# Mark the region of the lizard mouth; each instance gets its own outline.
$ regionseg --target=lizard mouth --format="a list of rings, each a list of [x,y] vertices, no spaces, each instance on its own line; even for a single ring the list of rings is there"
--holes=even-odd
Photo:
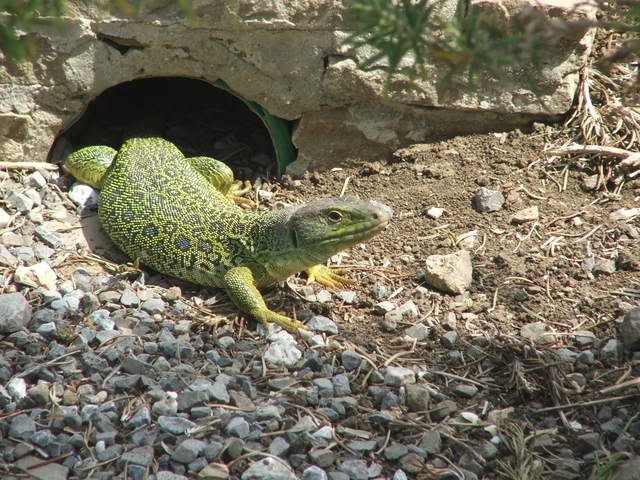
[[[387,216],[381,216],[369,221],[359,223],[333,232],[319,241],[320,245],[330,245],[343,244],[349,246],[368,239],[385,229],[389,225],[391,218]]]

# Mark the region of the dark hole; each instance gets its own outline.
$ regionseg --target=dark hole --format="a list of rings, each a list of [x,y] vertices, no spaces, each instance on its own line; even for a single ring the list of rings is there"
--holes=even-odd
[[[160,136],[176,144],[186,156],[211,156],[232,166],[237,178],[250,179],[275,173],[275,154],[269,133],[259,117],[254,113],[237,97],[204,81],[186,78],[164,77],[137,80],[120,84],[106,90],[91,102],[81,118],[58,137],[49,155],[49,161],[60,163],[72,150],[91,145],[108,145],[116,149],[128,138],[139,136]]]

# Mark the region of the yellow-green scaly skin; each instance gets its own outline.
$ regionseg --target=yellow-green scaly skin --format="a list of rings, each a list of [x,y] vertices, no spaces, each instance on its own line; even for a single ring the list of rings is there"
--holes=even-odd
[[[206,157],[186,158],[171,142],[158,138],[135,138],[125,142],[108,168],[103,158],[109,154],[108,147],[88,147],[71,154],[66,161],[66,168],[77,178],[101,188],[98,214],[104,229],[114,242],[131,258],[160,272],[204,286],[224,288],[239,309],[264,322],[275,322],[291,331],[304,325],[267,309],[258,289],[322,262],[338,251],[368,238],[385,227],[393,213],[384,205],[352,199],[335,199],[321,200],[301,206],[270,212],[247,211],[234,204],[227,195],[233,179],[230,169],[220,162]],[[90,161],[94,151],[99,159],[95,164]]]

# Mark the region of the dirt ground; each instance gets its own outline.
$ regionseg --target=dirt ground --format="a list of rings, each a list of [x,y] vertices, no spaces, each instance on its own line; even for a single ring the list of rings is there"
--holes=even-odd
[[[601,352],[608,340],[619,337],[618,327],[626,310],[640,305],[640,218],[613,221],[608,215],[620,209],[640,206],[640,180],[592,189],[598,166],[564,157],[549,162],[544,150],[562,138],[564,128],[538,125],[532,131],[475,135],[400,149],[392,160],[307,175],[301,179],[253,179],[258,208],[275,208],[281,203],[294,203],[343,194],[381,201],[394,209],[396,216],[381,235],[332,259],[332,264],[344,267],[355,282],[356,300],[350,304],[335,299],[327,304],[305,300],[303,275],[265,294],[271,308],[302,319],[311,312],[330,316],[341,328],[335,340],[362,353],[377,365],[395,365],[412,368],[436,391],[455,396],[458,385],[473,385],[479,391],[467,398],[458,394],[454,410],[443,420],[432,411],[423,416],[399,411],[395,426],[410,436],[434,427],[445,433],[450,441],[465,446],[491,437],[483,427],[505,414],[529,436],[518,441],[518,431],[512,434],[511,455],[487,463],[483,478],[539,478],[513,476],[513,471],[531,462],[549,478],[587,478],[599,465],[611,458],[615,437],[603,437],[599,457],[581,444],[580,434],[601,431],[602,408],[623,409],[637,401],[636,394],[619,391],[605,396],[601,391],[628,378],[635,360],[615,349],[613,356]],[[472,253],[473,281],[469,292],[458,296],[442,293],[424,284],[422,274],[427,256],[453,253],[463,247]],[[181,284],[184,300],[193,305],[213,305],[207,315],[226,315],[233,311],[221,295],[154,275],[149,283],[165,287]],[[395,329],[384,325],[384,317],[374,306],[383,299],[400,304],[413,299],[420,312],[416,318],[405,318]],[[480,186],[503,192],[506,202],[498,212],[477,213],[471,201]],[[592,361],[563,363],[558,353],[563,347],[579,355],[588,349],[594,353]],[[405,330],[418,322],[429,326],[429,337],[419,341],[406,337]],[[539,219],[518,223],[511,220],[518,211],[533,205],[539,208]],[[371,428],[365,413],[350,418],[351,428]],[[459,334],[456,346],[444,345],[442,335],[453,329]],[[527,328],[541,323],[545,333],[532,340]],[[578,339],[584,330],[596,334],[592,343],[583,343]],[[433,206],[444,209],[442,216],[434,220],[426,212]],[[426,470],[416,478],[438,478],[436,470]],[[640,428],[632,412],[625,417],[630,426]],[[639,445],[636,438],[622,448],[631,452]],[[464,413],[471,412],[476,420],[470,422]],[[516,455],[520,444],[527,455]],[[388,293],[375,295],[381,285]],[[254,334],[241,328],[237,335]],[[316,293],[324,287],[313,285]]]

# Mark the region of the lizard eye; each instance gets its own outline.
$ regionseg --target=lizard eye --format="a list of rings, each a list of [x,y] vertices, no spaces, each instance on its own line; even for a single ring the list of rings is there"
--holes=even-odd
[[[342,215],[339,211],[335,210],[328,212],[328,217],[331,222],[337,223],[341,221],[342,219]]]

